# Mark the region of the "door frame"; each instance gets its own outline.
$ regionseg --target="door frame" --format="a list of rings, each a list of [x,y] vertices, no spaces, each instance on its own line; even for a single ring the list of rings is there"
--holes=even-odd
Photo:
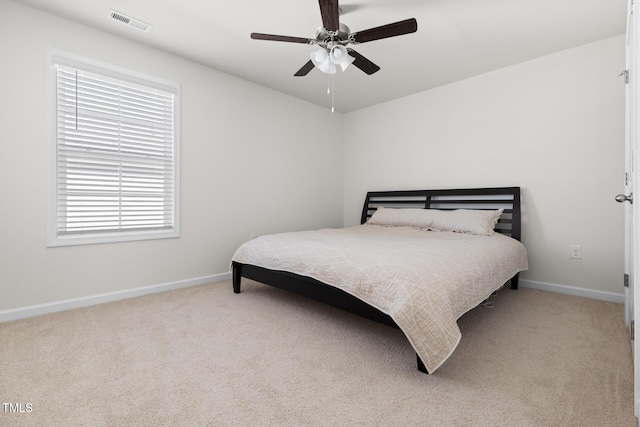
[[[640,70],[638,66],[640,42],[639,14],[634,12],[634,0],[628,0],[627,22],[626,65],[626,77],[628,83],[626,90],[626,145],[625,149],[626,155],[630,157],[626,160],[625,171],[628,175],[625,190],[633,189],[636,182],[640,183],[640,138],[639,131],[640,123],[639,116],[640,86],[635,77],[636,71]],[[638,293],[636,276],[640,271],[640,260],[637,252],[640,247],[640,209],[627,206],[624,214],[631,217],[631,230],[625,234],[625,269],[631,267],[631,274],[629,278],[629,289],[625,289],[625,294],[631,299],[625,303],[632,306],[625,309],[625,321],[631,329],[634,373],[634,414],[637,418],[640,413],[640,343],[633,338],[634,330],[634,320],[640,317],[640,291]],[[629,260],[629,249],[633,255]],[[625,219],[625,229],[628,223]]]

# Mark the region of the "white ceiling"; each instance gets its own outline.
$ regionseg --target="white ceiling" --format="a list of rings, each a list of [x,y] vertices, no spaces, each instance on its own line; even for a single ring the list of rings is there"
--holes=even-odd
[[[335,111],[348,112],[446,84],[551,53],[620,34],[625,33],[627,0],[342,0],[340,6],[344,12],[339,21],[358,31],[413,17],[418,20],[418,31],[412,34],[364,43],[356,47],[357,51],[382,68],[370,77],[353,66],[335,75]],[[250,33],[255,32],[312,38],[321,22],[318,1],[312,0],[15,0],[20,2],[180,56],[232,75],[329,108],[332,102],[327,93],[328,76],[315,69],[304,77],[293,77],[294,73],[308,61],[312,46],[250,39]],[[154,25],[148,34],[111,19],[108,12],[112,9]]]

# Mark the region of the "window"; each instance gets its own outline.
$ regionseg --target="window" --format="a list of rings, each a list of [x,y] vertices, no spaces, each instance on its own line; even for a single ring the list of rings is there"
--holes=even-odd
[[[48,246],[80,244],[179,237],[179,85],[102,64],[50,49],[49,56],[52,71],[50,88],[52,125],[48,231]]]

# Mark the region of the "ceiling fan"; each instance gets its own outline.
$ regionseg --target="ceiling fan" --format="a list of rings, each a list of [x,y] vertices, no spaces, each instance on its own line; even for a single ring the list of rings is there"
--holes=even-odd
[[[296,76],[305,76],[315,67],[328,74],[335,74],[337,64],[344,71],[351,63],[369,75],[381,70],[378,66],[351,48],[345,47],[350,44],[357,44],[417,32],[417,20],[413,18],[361,31],[353,32],[345,25],[339,22],[340,9],[337,0],[318,0],[323,25],[317,29],[315,39],[307,38],[257,33],[250,34],[252,39],[298,43],[319,46],[318,50],[311,52],[309,61],[293,75]]]

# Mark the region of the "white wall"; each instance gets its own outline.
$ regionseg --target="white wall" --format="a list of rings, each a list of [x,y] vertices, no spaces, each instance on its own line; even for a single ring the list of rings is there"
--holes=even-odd
[[[252,234],[324,227],[340,227],[342,223],[342,172],[341,117],[322,108],[181,59],[7,0],[0,0],[0,135],[3,152],[0,158],[0,224],[4,225],[0,237],[0,311],[224,273],[228,272],[230,259],[235,249]],[[48,46],[162,78],[181,82],[181,159],[182,237],[176,239],[70,247],[46,248],[47,130],[46,82]],[[321,120],[330,123],[328,134],[316,135],[306,130]]]
[[[3,153],[0,157],[0,223],[4,225],[0,238],[0,312],[41,304],[226,273],[232,253],[250,234],[357,224],[364,196],[368,190],[500,186],[520,185],[523,189],[524,226],[522,238],[530,253],[530,271],[522,275],[525,280],[578,287],[616,293],[622,293],[623,207],[613,202],[613,195],[623,192],[624,86],[617,76],[624,67],[624,37],[616,37],[555,54],[391,102],[340,116],[319,107],[154,50],[7,0],[0,0],[0,134]],[[46,249],[47,129],[46,82],[46,54],[48,46],[182,83],[182,236],[177,239]],[[331,123],[327,135],[316,136],[305,131],[320,120]],[[569,260],[570,244],[583,245],[583,260]]]
[[[614,202],[614,195],[623,192],[624,154],[624,82],[618,75],[625,67],[625,36],[618,36],[530,61],[380,105],[344,115],[344,216],[345,226],[358,223],[365,193],[374,190],[503,186],[521,186],[523,191],[523,241],[529,252],[530,270],[521,276],[524,280],[623,294],[623,206]],[[569,259],[569,245],[582,245],[583,260]]]

